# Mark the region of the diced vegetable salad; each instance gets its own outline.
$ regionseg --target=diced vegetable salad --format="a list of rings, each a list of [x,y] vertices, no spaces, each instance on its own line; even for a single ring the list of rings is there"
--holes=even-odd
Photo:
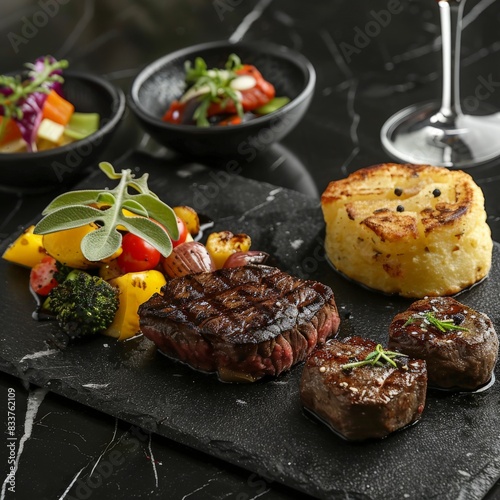
[[[74,105],[64,98],[64,76],[63,71],[69,64],[64,60],[58,61],[49,55],[26,65],[27,73],[15,76],[5,75],[0,76],[0,153],[36,152],[55,148],[85,138],[99,129],[100,116],[96,113],[83,113],[76,111]]]
[[[194,67],[190,61],[186,61],[185,66],[186,75],[185,80],[186,90],[180,98],[172,102],[163,117],[164,121],[175,124],[192,124],[200,127],[235,125],[263,115],[271,113],[282,107],[291,100],[287,97],[276,97],[274,85],[267,81],[255,66],[248,64],[243,64],[237,54],[230,54],[224,69],[216,68],[209,69],[205,61],[199,57],[194,60]]]

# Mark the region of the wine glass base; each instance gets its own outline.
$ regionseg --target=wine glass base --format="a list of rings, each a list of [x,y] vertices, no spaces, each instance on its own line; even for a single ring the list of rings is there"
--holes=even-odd
[[[465,169],[480,165],[500,156],[500,112],[488,115],[457,115],[452,121],[439,116],[440,104],[433,102],[410,106],[400,111],[387,120],[381,131],[381,140],[386,151],[395,159],[406,163],[423,164]]]

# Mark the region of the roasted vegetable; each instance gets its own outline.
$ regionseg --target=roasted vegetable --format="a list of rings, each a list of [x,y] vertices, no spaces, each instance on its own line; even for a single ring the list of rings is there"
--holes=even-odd
[[[251,245],[251,237],[245,234],[238,234],[234,235],[231,231],[223,231],[210,234],[207,240],[206,247],[214,262],[216,269],[222,268],[229,256],[236,252],[245,252],[249,250]]]
[[[36,293],[41,296],[47,296],[54,287],[58,285],[58,282],[55,277],[58,271],[56,261],[53,257],[46,255],[41,262],[37,264],[31,269],[30,276],[30,288]]]
[[[172,239],[172,246],[175,247],[180,245],[184,243],[189,239],[192,240],[192,238],[190,234],[187,226],[183,220],[178,216],[176,214],[176,220],[179,237],[176,239]]]
[[[159,264],[161,256],[160,252],[152,245],[140,237],[132,233],[126,233],[122,239],[122,252],[117,259],[118,264],[124,273],[137,272],[154,269]]]
[[[33,234],[34,225],[32,225],[23,232],[5,251],[2,257],[6,260],[19,265],[32,268],[42,260],[47,254],[43,246],[42,237],[41,235]]]
[[[159,292],[161,288],[166,282],[165,278],[161,272],[154,270],[140,272],[128,273],[111,280],[109,283],[118,290],[119,296],[119,306],[113,321],[104,333],[107,335],[123,340],[136,335],[139,331],[139,318],[137,312],[139,305],[148,300],[154,293]]]
[[[269,257],[268,253],[260,251],[248,251],[246,252],[236,252],[230,255],[225,262],[223,266],[224,268],[228,268],[244,266],[250,264],[264,264]]]
[[[118,258],[105,263],[102,263],[99,267],[98,272],[99,276],[108,281],[112,279],[116,278],[124,274],[118,263]]]
[[[51,290],[47,299],[43,305],[43,309],[55,314],[60,327],[70,338],[75,338],[94,334],[104,331],[112,322],[119,305],[118,293],[117,289],[101,278],[79,270],[72,270],[64,281]]]
[[[211,257],[205,246],[199,242],[191,241],[175,247],[170,255],[163,262],[163,268],[166,274],[170,277],[177,277],[200,272],[209,272],[215,270],[215,266]]]
[[[190,234],[194,236],[198,234],[200,230],[200,224],[199,217],[196,211],[192,208],[188,206],[177,206],[172,208],[175,213],[185,224]]]

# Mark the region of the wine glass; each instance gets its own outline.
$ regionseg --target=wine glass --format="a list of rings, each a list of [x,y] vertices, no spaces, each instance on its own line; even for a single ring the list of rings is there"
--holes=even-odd
[[[464,6],[466,0],[438,0],[441,24],[442,40],[443,78],[441,102],[430,102],[410,106],[398,112],[386,121],[381,130],[382,143],[387,152],[399,161],[418,164],[429,164],[463,169],[479,165],[500,156],[500,113],[485,115],[474,115],[466,114],[462,111],[460,99],[460,44]]]

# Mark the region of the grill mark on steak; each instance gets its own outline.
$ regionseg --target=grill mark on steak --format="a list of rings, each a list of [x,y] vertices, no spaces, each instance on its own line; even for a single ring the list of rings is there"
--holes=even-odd
[[[329,336],[337,332],[340,320],[331,289],[319,282],[297,279],[273,267],[249,265],[237,268],[223,269],[210,273],[200,273],[171,280],[162,290],[162,294],[157,294],[139,308],[141,328],[145,336],[153,340],[161,351],[194,367],[206,371],[226,370],[247,374],[256,379],[266,375],[276,375],[289,369],[292,365],[304,360],[313,347],[322,342]]]
[[[164,291],[165,303],[161,300],[156,307],[151,307],[158,315],[174,321],[186,322],[194,325],[206,336],[223,334],[228,341],[241,342],[260,342],[276,336],[276,327],[285,331],[297,323],[309,321],[323,303],[334,295],[325,285],[317,287],[315,282],[295,280],[289,276],[287,282],[279,283],[273,277],[281,280],[281,272],[274,268],[265,268],[267,273],[271,273],[267,269],[271,269],[273,274],[264,274],[259,286],[253,286],[255,268],[251,275],[245,265],[244,282],[230,288],[231,280],[225,274],[238,279],[243,278],[233,273],[220,273],[214,278],[223,290],[204,290],[203,300],[195,302],[185,297],[177,298],[177,288],[169,282]],[[191,284],[196,283],[202,286],[207,283],[205,273],[189,276],[186,281]],[[250,290],[245,292],[246,281],[250,277]],[[247,336],[245,332],[252,328],[252,336]],[[234,268],[239,271],[244,268]],[[300,309],[295,304],[300,304]]]

